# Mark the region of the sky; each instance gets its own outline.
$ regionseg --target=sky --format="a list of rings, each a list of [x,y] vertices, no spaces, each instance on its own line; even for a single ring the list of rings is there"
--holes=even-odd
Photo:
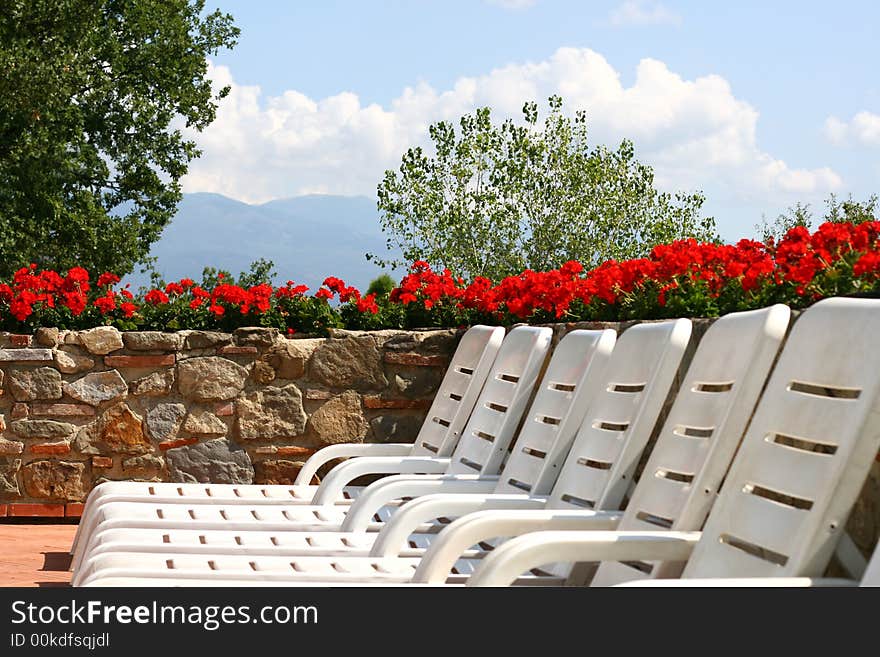
[[[454,121],[478,107],[489,106],[497,118],[518,117],[524,102],[561,94],[568,112],[586,109],[593,141],[615,147],[624,137],[635,141],[637,159],[654,167],[657,187],[665,191],[701,191],[707,198],[703,211],[715,217],[721,236],[729,240],[754,235],[763,216],[770,220],[796,202],[809,203],[819,217],[829,193],[863,200],[880,189],[880,74],[876,45],[880,27],[880,3],[869,1],[687,2],[683,0],[359,0],[289,1],[276,0],[209,0],[206,8],[231,13],[242,32],[238,46],[210,57],[209,74],[217,85],[232,85],[232,94],[221,102],[216,122],[194,137],[204,153],[183,180],[184,192],[216,192],[251,203],[312,193],[374,196],[385,169],[396,169],[407,147],[428,144],[427,127],[440,119]]]

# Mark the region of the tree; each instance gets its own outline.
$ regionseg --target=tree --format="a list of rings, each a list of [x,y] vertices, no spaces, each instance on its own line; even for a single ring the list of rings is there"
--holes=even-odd
[[[876,194],[871,195],[864,201],[855,201],[850,193],[846,201],[840,201],[833,192],[825,201],[826,210],[824,214],[823,221],[858,224],[868,221],[876,221],[878,216],[878,203],[880,199]],[[799,226],[811,229],[814,223],[814,217],[809,204],[796,202],[794,206],[790,206],[787,211],[780,214],[771,225],[765,218],[755,227],[758,231],[762,240],[766,243],[779,241],[792,228]]]
[[[205,0],[7,0],[0,15],[0,273],[5,276],[21,265],[33,261],[46,268],[65,269],[76,264],[95,271],[112,270],[124,275],[143,259],[175,211],[181,196],[179,181],[199,151],[180,131],[185,126],[200,131],[214,120],[218,101],[230,92],[227,87],[215,95],[207,78],[207,56],[234,46],[239,33],[230,16],[217,11],[202,16]]]
[[[812,212],[810,208],[810,204],[800,202],[796,202],[794,206],[790,206],[787,211],[780,214],[772,224],[767,221],[766,217],[762,214],[762,223],[755,226],[759,233],[761,240],[765,243],[777,242],[790,230],[795,227],[801,226],[809,229],[812,223]]]
[[[396,281],[387,273],[382,273],[371,281],[364,295],[374,294],[379,297],[387,297],[397,285]]]
[[[876,221],[878,217],[878,194],[872,194],[864,202],[855,201],[850,193],[846,201],[839,201],[834,193],[825,201],[827,208],[825,219],[835,223],[848,223],[859,224],[869,221]]]
[[[633,144],[625,139],[616,150],[588,145],[586,112],[578,111],[573,120],[562,113],[562,98],[550,97],[550,111],[539,131],[537,103],[523,105],[524,125],[509,119],[496,126],[487,107],[459,119],[459,135],[451,123],[442,121],[428,128],[436,154],[430,158],[420,146],[408,149],[397,172],[388,170],[378,188],[378,210],[388,249],[399,248],[406,261],[425,260],[464,276],[486,276],[496,280],[529,268],[544,271],[574,258],[590,266],[611,258],[621,259],[645,255],[654,244],[689,236],[710,240],[717,239],[713,219],[699,216],[704,197],[700,194],[660,193],[654,187],[653,169],[636,161]],[[382,265],[400,265],[368,254]]]

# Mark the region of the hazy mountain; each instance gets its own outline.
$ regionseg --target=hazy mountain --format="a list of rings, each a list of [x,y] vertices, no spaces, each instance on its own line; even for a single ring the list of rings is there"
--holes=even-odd
[[[384,236],[380,229],[374,200],[367,197],[312,195],[272,201],[261,205],[249,205],[217,194],[198,193],[185,195],[172,222],[166,227],[160,240],[152,246],[151,255],[158,257],[157,268],[168,281],[185,276],[198,280],[205,265],[237,273],[248,269],[251,262],[261,258],[272,260],[278,273],[277,281],[284,282],[290,279],[310,286],[314,292],[326,276],[337,276],[363,290],[382,270],[365,259],[365,253],[386,254]],[[130,277],[135,287],[147,281],[144,275]],[[401,272],[391,272],[398,280]]]

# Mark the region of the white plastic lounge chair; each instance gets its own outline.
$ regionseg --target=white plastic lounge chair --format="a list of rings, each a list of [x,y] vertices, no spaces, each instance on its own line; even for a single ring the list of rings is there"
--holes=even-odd
[[[675,588],[686,587],[765,587],[782,588],[823,587],[880,587],[880,543],[875,548],[873,554],[860,578],[856,579],[813,577],[762,577],[718,578],[662,579],[635,580],[617,584],[618,587],[671,587]]]
[[[639,325],[628,330],[619,339],[606,372],[601,392],[591,409],[597,406],[605,411],[597,415],[590,410],[576,441],[581,442],[585,434],[593,434],[606,450],[617,451],[616,468],[599,467],[595,469],[597,479],[614,481],[608,485],[622,496],[658,416],[688,342],[691,327],[688,319],[675,322]],[[247,532],[235,535],[243,543],[239,554],[247,554],[250,547],[262,552],[275,541],[275,552],[307,545],[309,540],[319,540],[324,536],[339,545],[347,539],[331,532],[309,535],[281,531],[275,536],[265,532],[258,534]],[[456,495],[450,497],[467,499],[468,508],[516,507],[525,504],[528,509],[544,505],[546,498],[519,493],[516,486],[510,487],[511,471],[508,467],[503,474],[501,491],[515,491],[519,494],[473,495]],[[127,559],[129,567],[140,568],[141,575],[150,569],[165,570],[168,562],[176,563],[179,555],[112,554],[97,555],[82,567],[81,581],[86,582],[95,578],[91,573],[107,564],[108,559],[118,566],[120,558]],[[514,463],[520,451],[519,441],[509,463]],[[325,558],[317,574],[323,573],[330,565]],[[407,503],[398,510],[399,514],[417,501]],[[188,554],[206,565],[206,558]],[[589,452],[573,447],[586,458]],[[577,459],[572,452],[565,464]],[[579,464],[577,470],[594,470]],[[232,545],[234,536],[229,535],[226,542]],[[251,573],[257,580],[265,573]],[[615,453],[604,456],[614,462]],[[626,440],[631,436],[638,436],[634,441]],[[267,579],[271,580],[274,573],[269,573]],[[425,519],[437,517],[428,514]],[[244,557],[246,564],[251,557]],[[304,560],[311,563],[310,556]]]
[[[456,445],[486,380],[512,368],[522,359],[522,349],[545,348],[536,343],[534,333],[514,330],[504,339],[502,327],[473,327],[462,338],[430,409],[414,443],[376,444],[343,443],[324,448],[309,458],[297,478],[297,482],[309,481],[320,466],[336,458],[354,456],[334,467],[320,484],[268,485],[195,484],[139,482],[107,482],[96,487],[89,495],[71,550],[75,555],[79,545],[90,533],[95,521],[96,510],[111,502],[140,502],[158,505],[180,504],[309,505],[317,498],[320,504],[350,504],[364,487],[348,485],[351,481],[363,475],[408,472],[443,472]]]
[[[565,335],[555,350],[516,442],[516,448],[504,467],[501,477],[493,477],[487,489],[502,492],[532,491],[536,494],[548,494],[586,412],[590,400],[597,396],[608,380],[604,375],[616,340],[615,331],[608,329],[603,331],[576,330]],[[116,528],[94,534],[88,557],[110,550],[171,552],[195,549],[209,552],[220,541],[240,551],[247,549],[241,542],[250,543],[256,536],[243,539],[240,532],[229,531],[175,530]],[[388,478],[369,487],[358,506],[369,503],[369,496],[375,493],[387,499],[417,496],[421,488],[434,492],[441,491],[463,475],[451,475],[439,478],[400,475]],[[284,548],[273,543],[266,532],[256,532],[277,550]],[[369,509],[363,516],[363,526],[368,523],[374,512]],[[373,534],[359,533],[355,536],[362,541]],[[402,494],[396,494],[393,489],[403,487]],[[302,542],[306,545],[309,534],[304,534]],[[381,500],[373,505],[378,508],[384,504]],[[422,537],[426,546],[430,535]],[[345,520],[357,521],[351,514]]]
[[[845,523],[880,446],[880,350],[876,349],[880,326],[880,300],[837,298],[818,302],[798,320],[772,376],[733,465],[702,532],[603,531],[593,532],[540,532],[511,539],[487,556],[469,581],[469,585],[505,585],[515,580],[520,574],[547,562],[602,561],[592,585],[610,585],[633,579],[633,575],[608,566],[608,562],[661,560],[686,563],[681,576],[686,580],[756,578],[809,578],[821,576],[844,530]],[[878,565],[872,562],[871,578]]]
[[[864,573],[861,580],[861,586],[880,587],[880,543],[878,543],[874,550],[873,556],[869,562],[867,568]]]
[[[165,567],[170,584],[199,586],[206,580],[234,585],[273,585],[286,580],[291,586],[304,584],[399,583],[417,581],[444,582],[454,563],[458,574],[448,579],[456,582],[472,563],[459,559],[469,546],[501,536],[551,527],[613,528],[621,518],[621,513],[576,510],[578,499],[595,499],[595,509],[618,509],[640,449],[630,453],[632,459],[607,457],[608,469],[595,468],[597,451],[604,444],[595,428],[608,418],[605,407],[590,408],[582,436],[578,437],[546,508],[553,510],[496,511],[471,513],[441,532],[423,560],[387,558],[398,551],[401,543],[420,520],[440,514],[456,515],[487,507],[471,496],[427,496],[403,506],[380,533],[369,559],[260,558],[257,541],[243,547],[237,561],[219,555],[196,562],[187,555],[175,555]],[[627,512],[639,527],[700,527],[747,424],[787,328],[790,313],[784,305],[767,309],[728,315],[714,323],[702,340],[644,471],[655,476],[643,476],[636,487]],[[103,561],[104,568],[118,568],[116,575],[126,574],[124,559]],[[157,585],[157,580],[124,578],[126,585]],[[536,577],[533,582],[559,582],[560,578]],[[117,579],[98,576],[89,581],[99,584]],[[617,347],[622,348],[629,329],[621,338]],[[615,377],[613,358],[608,377]]]
[[[319,486],[309,483],[320,467],[337,458],[360,457],[413,457],[420,458],[447,457],[453,452],[462,429],[468,419],[499,352],[504,338],[504,328],[476,325],[466,331],[460,340],[422,426],[413,443],[342,443],[323,448],[310,457],[300,471],[293,485],[257,485],[161,483],[145,482],[106,482],[94,488],[88,496],[71,551],[75,551],[78,540],[86,534],[95,506],[112,501],[138,501],[146,499],[158,503],[189,503],[193,501],[258,504],[263,503],[311,503]],[[337,495],[336,503],[349,503],[364,487],[344,485]],[[343,476],[336,475],[337,480],[343,479],[346,468],[338,466]],[[506,364],[499,360],[497,366],[502,368]]]
[[[512,491],[517,487],[547,493],[551,487],[563,459],[583,418],[588,402],[597,392],[603,380],[602,376],[616,341],[616,333],[610,329],[596,331],[576,330],[565,335],[556,348],[529,410],[529,417],[523,424],[519,435],[517,455],[504,465],[517,477],[515,483],[510,485]],[[383,479],[382,487],[394,481],[423,480],[421,475],[396,475]],[[471,475],[443,475],[442,479],[467,477]],[[487,476],[494,484],[498,476]],[[423,481],[436,481],[432,478]]]
[[[345,483],[365,474],[384,472],[435,473],[461,476],[451,482],[453,486],[471,486],[473,479],[497,475],[524,413],[550,349],[553,330],[546,327],[518,326],[505,338],[489,377],[480,393],[474,409],[451,457],[360,457],[344,464],[346,473]],[[276,531],[283,529],[337,529],[345,519],[349,507],[335,504],[344,482],[334,476],[343,466],[338,466],[318,487],[314,506],[284,503],[253,505],[246,504],[154,503],[147,500],[96,504],[81,522],[80,538],[73,550],[72,568],[76,570],[93,532],[111,527],[177,529],[195,528],[212,529],[264,529]],[[392,509],[386,508],[382,513],[386,519]],[[495,481],[489,481],[490,490]]]

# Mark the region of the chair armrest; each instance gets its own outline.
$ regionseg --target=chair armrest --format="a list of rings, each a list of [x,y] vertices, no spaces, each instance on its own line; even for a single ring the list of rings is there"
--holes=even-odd
[[[468,548],[481,542],[500,537],[512,537],[534,532],[551,530],[566,531],[594,531],[615,529],[623,512],[562,509],[528,509],[524,508],[517,510],[495,510],[470,513],[460,518],[441,531],[424,555],[413,577],[413,581],[428,583],[441,583],[445,581],[455,563]]]
[[[443,474],[447,468],[450,462],[449,458],[401,456],[397,457],[371,457],[363,456],[340,464],[333,468],[318,487],[312,500],[311,504],[318,505],[334,504],[341,494],[344,487],[358,477],[370,474]]]
[[[405,497],[420,498],[427,495],[444,494],[490,494],[496,488],[499,476],[490,476],[483,478],[476,475],[447,475],[394,475],[373,483],[366,487],[352,504],[340,529],[341,531],[360,532],[366,530],[374,515],[388,503]],[[405,508],[417,500],[413,500],[404,504]],[[399,508],[393,516],[401,512]]]
[[[406,456],[410,454],[413,446],[407,443],[389,443],[385,444],[371,443],[342,443],[328,446],[321,449],[310,456],[300,470],[294,481],[294,485],[308,485],[321,466],[334,459],[361,456]]]
[[[375,557],[389,557],[398,556],[401,550],[407,548],[407,538],[418,529],[423,522],[443,517],[455,518],[479,511],[524,509],[543,510],[548,499],[544,496],[533,496],[526,494],[473,494],[461,493],[454,495],[428,495],[407,503],[397,510],[391,518],[380,531],[369,555]],[[463,546],[462,551],[475,543],[475,541]],[[445,528],[437,538],[446,533]]]
[[[792,577],[751,577],[747,578],[703,578],[681,579],[651,579],[635,580],[615,585],[615,587],[681,588],[686,587],[761,587],[835,587],[844,586],[851,587],[858,586],[858,582],[854,580],[831,578]]]
[[[487,555],[468,580],[467,586],[508,586],[524,572],[551,563],[562,562],[566,563],[610,561],[653,561],[657,560],[686,561],[700,537],[700,532],[659,531],[651,532],[578,531],[549,531],[531,533],[511,539]]]

